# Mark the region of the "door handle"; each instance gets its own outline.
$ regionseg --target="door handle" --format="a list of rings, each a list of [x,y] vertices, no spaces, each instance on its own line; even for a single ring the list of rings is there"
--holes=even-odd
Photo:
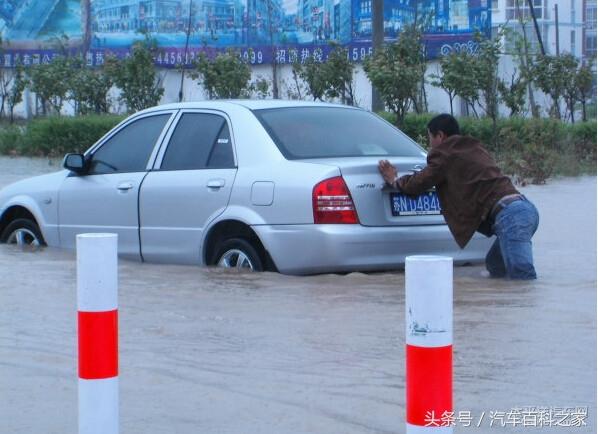
[[[207,184],[207,187],[213,189],[219,189],[225,186],[225,180],[223,179],[212,179],[214,180],[209,180]]]
[[[129,182],[124,182],[119,184],[118,184],[117,188],[118,190],[123,192],[129,190],[133,188],[133,183]]]

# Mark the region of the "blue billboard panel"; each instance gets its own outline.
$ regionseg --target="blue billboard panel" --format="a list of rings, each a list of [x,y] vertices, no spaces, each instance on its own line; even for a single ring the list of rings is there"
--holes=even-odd
[[[190,62],[202,50],[214,54],[228,48],[238,49],[253,64],[276,62],[287,63],[310,56],[325,61],[332,40],[349,48],[349,57],[358,63],[371,53],[372,25],[372,0],[7,0],[0,2],[0,34],[6,43],[1,63],[6,66],[17,61],[32,64],[50,61],[55,54],[58,41],[86,54],[89,65],[100,65],[107,53],[126,56],[132,44],[148,33],[157,40],[161,51],[155,63],[166,68]],[[428,57],[434,57],[455,47],[471,46],[475,30],[489,35],[491,26],[488,0],[384,0],[384,30],[386,41],[394,40],[404,26],[415,23],[424,29]]]

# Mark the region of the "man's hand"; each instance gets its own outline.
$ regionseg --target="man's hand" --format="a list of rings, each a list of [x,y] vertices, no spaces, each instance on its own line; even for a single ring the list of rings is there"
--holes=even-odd
[[[385,182],[389,185],[394,186],[394,183],[397,177],[397,169],[387,160],[380,160],[379,163],[378,168]]]

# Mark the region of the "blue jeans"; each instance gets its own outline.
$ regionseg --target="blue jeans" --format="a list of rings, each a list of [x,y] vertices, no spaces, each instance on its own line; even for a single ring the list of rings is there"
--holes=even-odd
[[[536,208],[528,199],[511,202],[496,215],[492,230],[497,237],[486,257],[486,267],[491,277],[507,277],[511,279],[536,279],[536,274],[533,263],[531,239],[537,229],[539,222],[539,216]]]

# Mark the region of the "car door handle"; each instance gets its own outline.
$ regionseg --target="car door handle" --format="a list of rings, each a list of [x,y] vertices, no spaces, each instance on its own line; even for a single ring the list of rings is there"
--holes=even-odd
[[[209,180],[207,184],[207,187],[213,189],[219,189],[225,186],[225,180],[223,179],[212,179],[214,180]]]
[[[117,188],[118,190],[123,192],[129,190],[133,188],[133,183],[129,182],[124,182],[119,184],[118,184]]]

